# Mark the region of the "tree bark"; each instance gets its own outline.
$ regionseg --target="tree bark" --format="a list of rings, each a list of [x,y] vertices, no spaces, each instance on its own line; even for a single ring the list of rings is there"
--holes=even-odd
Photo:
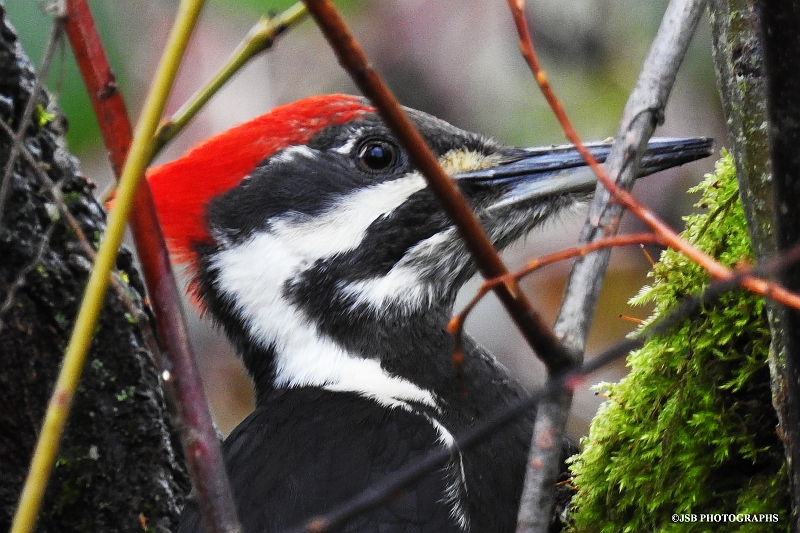
[[[800,225],[797,206],[800,183],[800,157],[797,150],[800,119],[800,76],[798,69],[800,41],[796,33],[800,10],[797,2],[776,3],[748,0],[711,0],[709,11],[712,28],[714,60],[720,94],[728,125],[729,138],[735,162],[741,197],[754,250],[759,261],[763,261],[797,244]],[[798,360],[800,321],[799,314],[769,301],[767,307],[771,333],[770,364],[773,401],[779,420],[778,430],[784,445],[791,484],[793,511],[791,531],[800,531],[800,400],[800,364]],[[779,278],[784,286],[796,292],[800,286],[800,270],[795,265]]]
[[[65,123],[43,90],[35,95],[37,107],[23,137],[8,183],[0,229],[0,457],[0,530],[8,530],[47,405],[92,262],[88,247],[95,248],[104,228],[105,212],[92,196],[93,186],[80,173],[76,159],[67,152],[63,135]],[[38,522],[37,531],[170,531],[175,528],[188,482],[161,387],[143,289],[129,252],[123,250],[118,257],[116,290],[110,290],[96,335]],[[5,16],[5,8],[0,1],[0,119],[16,131],[37,77]],[[7,131],[0,131],[0,161],[5,168],[14,144]],[[35,157],[38,169],[31,165],[30,156]]]
[[[767,96],[766,100],[769,119],[769,144],[773,176],[774,232],[779,252],[786,252],[800,242],[800,150],[800,73],[800,35],[797,28],[800,23],[800,5],[797,1],[787,2],[769,2],[755,0],[761,22],[761,38],[763,43]],[[774,366],[773,387],[776,391],[775,401],[788,464],[793,506],[792,531],[800,531],[800,312],[781,305],[779,310],[782,327],[780,334],[782,347]],[[796,292],[800,289],[800,265],[791,265],[778,276],[784,287]]]

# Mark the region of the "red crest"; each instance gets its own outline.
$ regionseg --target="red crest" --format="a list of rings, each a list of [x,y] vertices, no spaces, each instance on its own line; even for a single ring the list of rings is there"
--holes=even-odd
[[[289,104],[277,107],[265,114],[208,139],[194,147],[177,160],[148,170],[147,176],[163,231],[172,253],[177,261],[192,264],[195,259],[194,245],[211,240],[205,217],[205,209],[210,200],[237,186],[263,160],[285,148],[306,143],[313,135],[327,127],[355,120],[374,109],[357,97],[345,95],[325,95],[311,97]]]

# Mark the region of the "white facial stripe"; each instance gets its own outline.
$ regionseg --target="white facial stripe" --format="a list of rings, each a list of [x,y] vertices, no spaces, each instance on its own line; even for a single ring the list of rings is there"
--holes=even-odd
[[[358,247],[361,243],[369,226],[378,218],[393,211],[403,203],[413,194],[426,186],[424,179],[416,173],[409,176],[359,189],[346,197],[337,201],[335,207],[324,213],[313,218],[285,217],[274,222],[271,226],[272,232],[292,249],[292,253],[308,258],[322,258],[349,251]]]
[[[433,295],[431,286],[419,279],[419,272],[412,267],[396,265],[385,275],[350,283],[342,287],[342,292],[353,300],[354,306],[366,303],[373,311],[377,312],[389,303],[401,303],[401,307],[411,310],[421,308],[430,304]]]
[[[338,391],[351,391],[373,399],[384,405],[395,407],[410,402],[419,402],[436,408],[436,401],[431,393],[404,379],[391,375],[383,369],[377,361],[353,355],[325,336],[294,306],[281,295],[284,283],[298,274],[306,261],[286,239],[269,233],[258,233],[247,241],[216,253],[211,260],[219,272],[218,289],[237,303],[237,309],[253,339],[265,348],[274,347],[276,368],[276,385],[285,387],[316,386]]]
[[[434,254],[439,254],[448,249],[447,242],[454,243],[454,238],[458,239],[455,228],[450,227],[419,242],[415,246],[411,247],[399,265],[413,264],[417,263],[422,264],[433,264],[437,262],[429,258]]]
[[[391,304],[399,305],[401,309],[412,312],[430,305],[436,296],[432,283],[436,281],[427,279],[427,273],[422,270],[423,266],[447,264],[443,257],[429,261],[428,256],[435,253],[441,254],[446,253],[446,241],[453,239],[456,230],[449,228],[414,245],[398,263],[385,275],[350,283],[341,290],[353,300],[353,306],[368,305],[375,313]]]

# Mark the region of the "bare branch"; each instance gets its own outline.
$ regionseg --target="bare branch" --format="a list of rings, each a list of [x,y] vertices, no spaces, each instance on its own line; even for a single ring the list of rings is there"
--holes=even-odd
[[[706,0],[672,0],[667,8],[636,85],[627,102],[606,166],[609,178],[626,190],[630,189],[635,179],[640,160],[646,149],[647,143],[657,124],[662,123],[665,106],[679,68],[695,30]],[[611,250],[603,250],[578,260],[573,267],[563,303],[555,327],[556,332],[571,346],[579,351],[583,350]],[[599,183],[581,237],[581,242],[589,242],[616,234],[625,207],[613,201],[610,193]]]
[[[587,162],[597,173],[600,180],[581,238],[582,242],[589,242],[616,234],[625,204],[611,203],[612,195],[603,185],[615,181],[626,190],[631,188],[648,141],[657,124],[661,122],[669,93],[704,6],[705,0],[673,0],[669,4],[636,86],[628,101],[610,154],[606,163],[608,174],[600,170],[593,158],[586,158]],[[539,447],[541,434],[557,440],[564,439],[564,427],[571,402],[571,394],[563,394],[547,398],[538,410],[520,509],[518,532],[547,532],[553,501],[553,485],[558,475],[558,447]],[[577,260],[573,266],[560,312],[553,330],[576,354],[582,354],[610,256],[610,249],[604,249]],[[524,17],[524,0],[508,0],[520,38],[520,48],[544,94],[570,140],[581,150],[582,144],[550,88],[546,78],[538,64]],[[639,205],[639,212],[646,212],[651,219],[655,217]],[[679,244],[676,234],[671,244]],[[658,234],[663,227],[653,227]],[[611,190],[619,198],[618,191]]]

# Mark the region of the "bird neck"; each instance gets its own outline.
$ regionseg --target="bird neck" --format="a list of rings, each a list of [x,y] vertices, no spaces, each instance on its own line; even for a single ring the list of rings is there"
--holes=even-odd
[[[319,262],[291,270],[264,260],[263,249],[257,257],[247,258],[240,246],[236,256],[222,252],[206,254],[199,282],[200,296],[236,347],[254,380],[259,399],[274,389],[313,386],[329,390],[354,392],[387,405],[421,404],[436,407],[439,398],[456,391],[450,359],[454,341],[445,329],[452,310],[453,295],[427,280],[406,278],[404,285],[393,293],[399,296],[382,298],[380,307],[375,305],[375,297],[361,298],[365,285],[387,283],[384,278],[350,281],[334,262]]]

